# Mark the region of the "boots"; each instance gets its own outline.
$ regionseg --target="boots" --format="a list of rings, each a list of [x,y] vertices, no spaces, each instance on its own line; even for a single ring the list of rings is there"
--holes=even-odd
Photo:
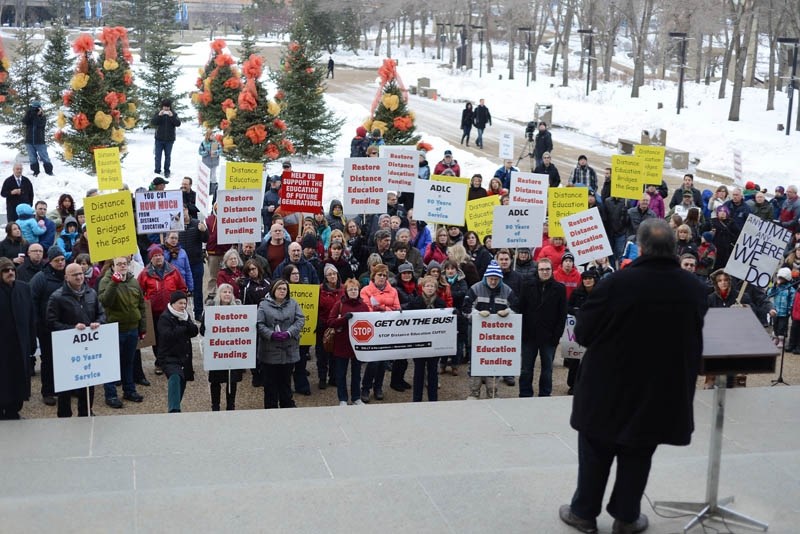
[[[38,162],[37,162],[29,164],[34,177],[38,176],[40,173],[40,166]]]
[[[44,170],[47,175],[52,176],[53,176],[53,166],[51,162],[43,162]]]

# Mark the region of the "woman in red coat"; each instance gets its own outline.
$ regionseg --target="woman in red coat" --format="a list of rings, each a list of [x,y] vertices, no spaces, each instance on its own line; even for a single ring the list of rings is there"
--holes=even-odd
[[[239,281],[244,276],[242,270],[242,260],[236,248],[231,248],[225,252],[222,263],[223,267],[218,271],[216,281],[217,287],[225,283],[230,284],[234,289],[234,298],[241,301],[240,292],[240,286]]]
[[[433,261],[435,261],[441,264],[448,259],[447,255],[448,241],[449,240],[446,228],[442,226],[436,232],[436,236],[435,241],[429,244],[424,255],[423,260],[426,265]]]
[[[328,318],[333,308],[338,308],[344,292],[336,266],[329,263],[324,266],[324,280],[320,287],[318,307],[318,322],[316,336],[316,345],[317,365],[320,389],[326,389],[328,385],[336,385],[334,363],[331,359],[333,355],[324,350],[323,335],[328,326]]]
[[[360,398],[361,386],[361,363],[355,356],[349,337],[348,322],[353,313],[370,311],[369,305],[360,297],[360,285],[356,279],[349,279],[344,284],[344,296],[340,299],[341,306],[334,306],[331,310],[327,321],[327,325],[336,329],[333,357],[336,373],[337,394],[339,401],[339,406],[348,406],[347,379],[347,367],[352,361],[350,393],[354,404],[359,405],[363,404]]]

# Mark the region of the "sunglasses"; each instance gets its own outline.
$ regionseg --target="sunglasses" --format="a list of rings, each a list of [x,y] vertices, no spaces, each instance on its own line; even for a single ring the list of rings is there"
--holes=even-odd
[[[13,272],[17,271],[16,270],[16,269],[12,267],[7,267],[0,270],[0,272],[4,273]]]

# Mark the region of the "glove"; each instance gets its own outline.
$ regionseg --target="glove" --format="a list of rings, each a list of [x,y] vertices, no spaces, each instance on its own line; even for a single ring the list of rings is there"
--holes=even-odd
[[[454,315],[458,315],[459,313],[458,309],[457,308],[453,308],[453,310],[452,314]]]
[[[345,319],[349,320],[353,318],[353,313],[347,312],[344,316]]]
[[[42,219],[37,222],[37,223],[39,227],[43,228],[45,227],[45,223],[44,219]]]
[[[140,333],[139,331],[138,338],[139,340],[143,340],[146,336],[146,331],[141,331]]]
[[[271,334],[271,339],[275,341],[284,341],[288,339],[290,337],[288,332],[283,331],[279,331],[277,332],[273,332],[272,336]]]
[[[487,310],[483,310],[478,312],[481,317],[488,317],[490,314],[491,313]]]
[[[509,315],[509,310],[507,309],[502,309],[504,310],[499,310],[497,313],[497,315],[501,317],[505,317]]]
[[[124,281],[124,280],[121,274],[116,272],[112,274],[111,279],[116,283],[120,283]]]

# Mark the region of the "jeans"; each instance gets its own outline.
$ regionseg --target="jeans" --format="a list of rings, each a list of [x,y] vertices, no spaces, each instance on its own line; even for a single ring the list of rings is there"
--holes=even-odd
[[[120,331],[118,335],[119,342],[120,362],[120,373],[123,390],[125,394],[137,393],[134,382],[134,359],[138,342],[138,329],[131,329],[133,330]],[[105,399],[117,398],[117,392],[115,382],[104,384]]]
[[[386,367],[384,361],[379,361],[375,362],[369,362],[367,363],[362,384],[362,391],[369,392],[372,388],[376,392],[383,389],[383,384]]]
[[[438,357],[429,357],[425,358],[417,358],[413,359],[414,364],[412,402],[422,402],[424,383],[427,377],[427,393],[429,402],[438,401]]]
[[[186,380],[180,374],[176,373],[168,377],[168,393],[167,397],[168,401],[168,413],[176,413],[181,412],[181,402],[185,392],[186,386]]]
[[[26,148],[28,155],[30,164],[36,163],[40,159],[44,163],[50,164],[51,162],[47,150],[47,144],[26,144]]]
[[[203,290],[204,265],[202,261],[198,263],[190,265],[191,270],[194,283],[193,292],[194,314],[196,319],[199,319],[202,315],[204,307]]]
[[[173,141],[161,141],[157,139],[155,141],[155,162],[154,173],[160,173],[162,168],[161,161],[162,151],[164,155],[164,174],[170,174],[171,154],[173,143]]]
[[[483,136],[484,128],[476,128],[477,134],[476,138],[475,143],[479,148],[483,148]]]
[[[546,397],[551,395],[552,389],[552,371],[554,355],[555,355],[556,345],[552,345],[523,340],[522,347],[522,355],[521,370],[519,384],[519,397],[534,397],[533,382],[534,364],[538,353],[541,359],[541,371],[539,381],[539,397]]]
[[[611,237],[611,245],[613,253],[614,259],[614,263],[617,268],[624,252],[627,239],[627,237],[624,233],[620,235],[615,235]]]
[[[361,387],[361,362],[355,358],[334,357],[332,358],[335,368],[336,375],[337,397],[340,402],[348,402],[347,381],[346,381],[348,365],[351,364],[351,380],[350,395],[353,400],[359,399]]]

